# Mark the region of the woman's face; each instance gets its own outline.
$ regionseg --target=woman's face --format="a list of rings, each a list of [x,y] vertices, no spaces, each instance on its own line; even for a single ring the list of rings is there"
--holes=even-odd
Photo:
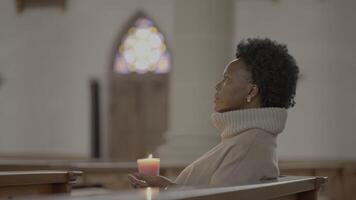
[[[244,62],[240,59],[236,59],[229,63],[226,67],[223,73],[223,79],[217,83],[216,87],[216,91],[214,103],[215,103],[215,108],[214,108],[216,112],[223,112],[241,109],[245,108],[247,103],[246,98],[250,91],[251,87],[250,81],[251,77],[250,73],[246,70],[246,66]]]

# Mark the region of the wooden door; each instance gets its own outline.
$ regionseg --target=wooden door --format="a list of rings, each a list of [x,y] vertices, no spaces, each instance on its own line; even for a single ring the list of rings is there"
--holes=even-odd
[[[164,134],[167,129],[168,103],[168,74],[141,74],[119,75],[115,74],[112,76],[111,91],[111,104],[110,111],[111,115],[110,124],[110,154],[111,158],[123,161],[134,161],[138,158],[146,157],[150,153],[155,153],[158,146],[164,142]]]

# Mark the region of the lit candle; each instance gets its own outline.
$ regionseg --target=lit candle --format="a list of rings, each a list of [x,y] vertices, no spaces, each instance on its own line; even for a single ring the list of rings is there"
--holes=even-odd
[[[159,175],[160,163],[160,159],[158,158],[152,158],[152,154],[150,154],[148,158],[142,159],[138,159],[137,161],[139,172],[140,173],[141,173],[148,176],[157,176]]]

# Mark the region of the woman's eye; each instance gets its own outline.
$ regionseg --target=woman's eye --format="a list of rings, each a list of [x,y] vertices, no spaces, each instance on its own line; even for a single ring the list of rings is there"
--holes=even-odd
[[[229,81],[229,79],[228,78],[224,78],[224,82],[223,80],[224,85],[228,83]]]

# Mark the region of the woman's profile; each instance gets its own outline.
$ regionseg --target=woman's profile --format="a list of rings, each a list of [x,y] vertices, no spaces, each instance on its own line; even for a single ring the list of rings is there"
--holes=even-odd
[[[173,185],[239,185],[257,183],[265,179],[276,179],[279,175],[278,162],[276,152],[276,138],[284,129],[287,116],[287,109],[294,106],[294,100],[299,70],[295,60],[288,52],[286,45],[267,39],[251,38],[242,41],[237,45],[236,58],[227,65],[223,73],[222,80],[216,84],[216,92],[214,101],[215,107],[212,116],[212,122],[219,131],[221,136],[221,142],[185,168],[174,181],[162,176],[146,176],[142,174],[135,174],[129,175],[129,180],[134,187],[165,187]]]

